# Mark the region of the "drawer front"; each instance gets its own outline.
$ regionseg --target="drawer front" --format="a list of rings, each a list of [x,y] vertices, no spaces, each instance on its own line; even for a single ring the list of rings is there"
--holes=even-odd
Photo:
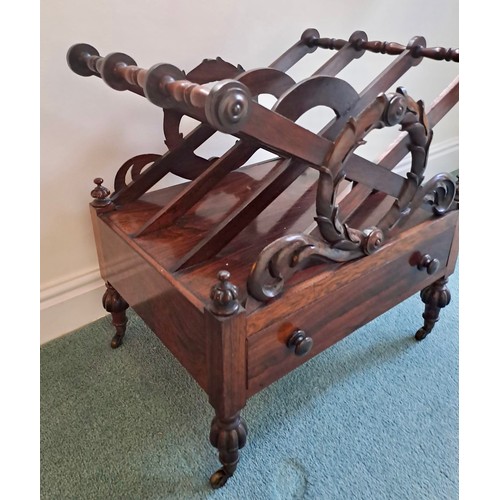
[[[430,284],[445,274],[447,262],[454,233],[454,226],[441,224],[435,222],[424,231],[413,232],[407,237],[402,237],[376,253],[352,263],[348,263],[337,271],[349,272],[349,266],[353,266],[353,279],[335,287],[331,294],[322,290],[322,297],[312,301],[308,306],[278,320],[247,338],[248,363],[247,382],[247,396],[252,395],[373,319]],[[433,262],[433,274],[429,274],[425,269],[419,269],[417,264],[425,253],[439,261],[439,267]],[[415,332],[420,326],[420,315],[415,316]],[[295,332],[295,345],[291,345],[291,337]],[[361,265],[365,272],[360,272]]]

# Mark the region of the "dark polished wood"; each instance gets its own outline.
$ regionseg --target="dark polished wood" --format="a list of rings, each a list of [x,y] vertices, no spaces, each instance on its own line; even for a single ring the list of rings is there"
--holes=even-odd
[[[96,185],[90,193],[93,199],[91,205],[96,208],[103,208],[112,204],[112,200],[109,198],[110,190],[104,186],[102,186],[103,182],[104,182],[102,178],[97,178],[93,180]]]
[[[112,286],[109,282],[106,282],[106,290],[103,296],[102,301],[103,306],[106,311],[112,315],[112,323],[115,328],[116,332],[111,341],[111,348],[117,348],[122,344],[125,333],[127,321],[126,310],[129,306],[129,305]]]
[[[446,48],[442,47],[427,47],[419,45],[412,48],[412,57],[423,57],[435,60],[442,61],[440,60],[459,62],[459,49]],[[359,50],[366,50],[375,53],[394,55],[398,55],[405,51],[408,47],[395,42],[389,42],[360,40],[356,46]],[[344,47],[349,42],[345,40],[332,38],[316,38],[312,37],[307,43],[312,47],[318,47],[333,50],[338,50]]]
[[[312,338],[308,336],[303,330],[297,329],[292,333],[287,342],[287,347],[293,350],[294,354],[298,356],[303,356],[309,353],[313,346],[313,342]]]
[[[435,281],[437,276],[445,272],[444,265],[432,276],[412,265],[415,249],[421,248],[445,261],[449,252],[453,237],[457,213],[412,228],[391,244],[385,245],[376,253],[340,267],[333,273],[321,273],[295,286],[290,286],[284,293],[282,299],[273,301],[267,308],[257,310],[249,317],[248,338],[248,390],[250,395],[254,394],[305,362],[392,307]],[[287,345],[290,336],[295,329],[303,329],[314,342],[310,353],[301,357],[294,355]]]
[[[223,270],[218,273],[218,278],[219,282],[212,287],[210,295],[211,301],[211,306],[210,308],[213,313],[219,316],[229,316],[233,314],[238,310],[240,306],[238,298],[238,288],[229,281],[230,277],[230,272]]]
[[[459,95],[459,83],[457,78],[452,83],[431,105],[427,114],[430,128],[433,128],[458,101]],[[363,184],[358,184],[340,204],[340,211],[339,218],[342,220],[348,220],[353,213],[373,191],[370,187]],[[382,167],[389,170],[393,169],[409,152],[408,146],[409,142],[408,136],[403,134],[396,143],[385,153],[382,156],[378,163]]]
[[[415,336],[416,340],[422,340],[431,332],[439,318],[440,310],[448,305],[451,300],[451,294],[447,286],[448,279],[443,277],[422,290],[420,296],[425,305],[425,310],[423,314],[424,322],[424,326],[418,330]]]
[[[227,479],[233,475],[239,460],[239,450],[245,445],[247,436],[247,427],[243,418],[238,413],[228,418],[224,418],[214,417],[211,425],[209,441],[219,452],[219,459],[223,467],[219,469],[211,476],[210,481],[212,488],[217,489],[225,485]]]
[[[95,178],[90,209],[101,274],[107,285],[102,304],[111,315],[116,331],[111,347],[121,345],[125,331],[127,307],[131,306],[204,390],[214,411],[208,440],[218,451],[220,466],[209,480],[213,488],[221,488],[235,472],[249,432],[242,415],[247,399],[418,291],[425,305],[424,325],[415,336],[420,341],[433,329],[440,312],[450,301],[447,279],[454,270],[458,254],[458,179],[446,173],[424,178],[434,127],[458,100],[458,78],[427,109],[402,88],[387,92],[401,77],[425,58],[458,62],[458,49],[427,48],[424,37],[413,37],[407,45],[369,40],[365,32],[356,30],[348,40],[321,38],[316,29],[309,29],[268,67],[248,70],[219,59],[207,59],[187,73],[169,64],[157,64],[148,70],[139,67],[130,56],[117,52],[102,58],[90,44],[78,44],[69,49],[66,62],[80,76],[98,76],[112,89],[135,92],[163,110],[163,129],[168,152],[138,154],[118,168],[112,194],[101,178]],[[395,55],[395,59],[359,93],[336,75],[349,64],[360,64],[365,52]],[[363,158],[355,153],[373,130],[391,126],[401,127],[402,135],[378,162]],[[314,74],[296,83],[285,71],[319,47],[338,50]],[[202,158],[196,150],[218,131],[235,136],[235,144],[218,158]],[[301,115],[318,106],[328,106],[336,115],[316,134],[297,124]],[[169,172],[184,178],[184,183],[156,190],[151,190]],[[275,153],[276,159],[244,166],[259,148]],[[409,153],[412,165],[406,177],[390,171]],[[180,125],[184,115],[200,121],[191,133],[182,135]],[[261,105],[260,95],[269,93],[278,99],[270,110]]]

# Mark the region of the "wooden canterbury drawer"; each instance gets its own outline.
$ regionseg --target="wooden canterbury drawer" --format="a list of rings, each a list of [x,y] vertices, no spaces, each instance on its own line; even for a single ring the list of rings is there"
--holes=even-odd
[[[349,334],[361,326],[430,284],[445,274],[448,259],[458,216],[452,215],[426,222],[403,233],[394,242],[390,242],[375,254],[344,265],[324,281],[312,284],[315,288],[311,294],[314,299],[310,304],[291,314],[278,318],[270,325],[248,336],[247,343],[248,366],[247,379],[248,396],[252,395]],[[438,260],[439,264],[432,274],[418,268],[417,262],[424,253]],[[293,333],[302,330],[308,339],[303,339],[298,332],[295,336],[296,346],[287,347]],[[414,319],[415,331],[420,327],[421,318],[418,314]],[[293,294],[289,294],[291,302],[296,302]],[[299,354],[311,348],[306,354]]]

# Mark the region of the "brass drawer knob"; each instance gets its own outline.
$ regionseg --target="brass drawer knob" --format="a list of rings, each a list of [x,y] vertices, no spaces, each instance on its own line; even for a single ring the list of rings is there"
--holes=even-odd
[[[287,348],[293,348],[295,355],[300,356],[307,355],[305,354],[309,353],[313,345],[313,338],[306,336],[306,333],[302,330],[295,330],[290,337],[287,342]]]
[[[420,261],[417,266],[419,270],[423,270],[426,269],[429,275],[433,274],[438,270],[440,265],[440,261],[437,259],[433,258],[428,254],[426,254],[421,257]]]

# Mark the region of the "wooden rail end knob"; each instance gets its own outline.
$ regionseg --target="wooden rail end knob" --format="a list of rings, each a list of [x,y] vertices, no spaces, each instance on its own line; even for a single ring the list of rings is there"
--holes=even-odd
[[[92,56],[99,56],[99,52],[91,45],[83,43],[79,43],[71,46],[67,52],[66,59],[68,65],[72,71],[81,76],[91,76],[96,73],[89,68],[88,61]]]
[[[313,28],[309,28],[305,30],[301,36],[301,40],[305,45],[311,49],[310,53],[311,52],[314,52],[317,48],[317,41],[320,37],[319,31]]]
[[[205,114],[208,122],[215,128],[223,132],[231,134],[240,130],[248,120],[250,116],[249,110],[252,97],[248,88],[240,82],[233,80],[221,80],[212,87],[205,103]]]

